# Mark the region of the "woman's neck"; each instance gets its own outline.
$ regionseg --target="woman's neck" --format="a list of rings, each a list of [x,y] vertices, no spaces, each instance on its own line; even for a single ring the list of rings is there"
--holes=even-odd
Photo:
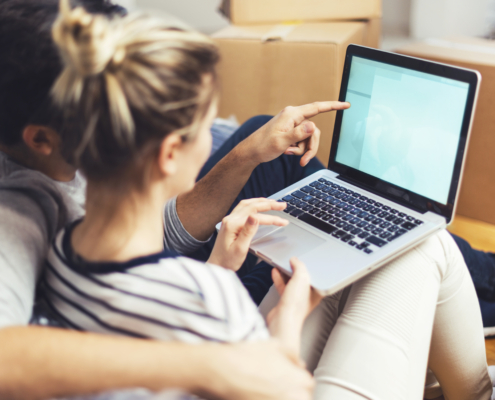
[[[133,192],[122,194],[117,193],[108,188],[88,182],[88,187],[85,219],[74,229],[71,240],[75,252],[87,260],[92,261],[113,261],[122,262],[138,257],[156,253],[163,250],[163,209],[164,203],[163,188],[151,188],[144,193]]]

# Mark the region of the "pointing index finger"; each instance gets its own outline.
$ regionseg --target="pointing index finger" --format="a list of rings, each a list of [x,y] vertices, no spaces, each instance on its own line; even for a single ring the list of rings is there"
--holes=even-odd
[[[296,107],[295,108],[298,112],[299,115],[295,115],[296,123],[298,124],[302,123],[306,119],[313,117],[319,114],[324,112],[328,112],[334,110],[341,110],[346,109],[350,107],[350,103],[346,102],[332,101],[326,101],[322,102],[316,102]]]

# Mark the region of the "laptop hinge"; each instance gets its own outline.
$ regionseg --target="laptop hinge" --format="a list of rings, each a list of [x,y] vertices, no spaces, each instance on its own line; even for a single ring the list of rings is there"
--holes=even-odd
[[[426,214],[426,211],[412,205],[406,201],[399,198],[393,197],[378,191],[376,189],[362,183],[354,179],[340,175],[339,174],[336,178],[346,182],[377,195],[399,204],[412,210],[418,212],[422,214]]]

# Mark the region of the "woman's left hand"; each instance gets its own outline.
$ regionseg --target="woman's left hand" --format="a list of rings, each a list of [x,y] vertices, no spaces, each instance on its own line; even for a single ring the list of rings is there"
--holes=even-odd
[[[289,221],[277,216],[258,213],[274,210],[281,211],[286,208],[286,203],[278,202],[274,200],[263,198],[256,198],[242,201],[235,208],[230,215],[226,216],[222,221],[222,225],[217,238],[208,262],[236,271],[240,268],[247,255],[251,241],[258,229],[258,225],[265,225],[286,226]]]
[[[281,341],[283,345],[299,354],[300,339],[303,323],[306,318],[320,302],[323,296],[310,286],[310,276],[304,264],[294,256],[290,261],[293,274],[291,278],[281,274],[276,268],[272,269],[272,275],[275,286],[280,296],[280,300],[276,307],[270,311],[267,317],[267,323],[272,336],[276,337]]]

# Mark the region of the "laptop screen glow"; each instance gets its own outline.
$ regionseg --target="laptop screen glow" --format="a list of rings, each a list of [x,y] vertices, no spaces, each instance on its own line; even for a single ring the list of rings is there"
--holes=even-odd
[[[344,111],[339,141],[335,161],[444,204],[447,202],[468,94],[469,84],[433,75],[353,56],[345,101],[351,102],[351,108]]]

